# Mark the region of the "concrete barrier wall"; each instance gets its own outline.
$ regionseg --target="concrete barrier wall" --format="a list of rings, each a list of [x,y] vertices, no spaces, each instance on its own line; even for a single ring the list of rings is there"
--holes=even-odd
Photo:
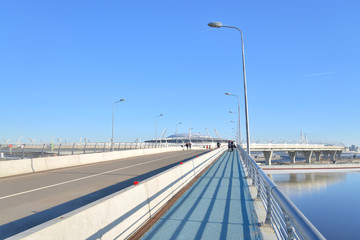
[[[10,239],[97,239],[103,240],[110,239],[126,239],[148,220],[152,216],[192,179],[196,176],[194,173],[199,171],[207,166],[223,153],[225,149],[221,148],[193,159],[197,161],[190,160],[152,177],[145,181],[108,196],[69,213],[9,238]]]
[[[153,154],[171,151],[180,151],[183,149],[180,147],[170,147],[166,148],[157,148],[141,149],[121,151],[107,152],[87,154],[71,155],[54,157],[50,157],[27,159],[16,160],[0,161],[0,178],[3,177],[16,175],[37,172],[61,168],[81,165],[94,163],[104,161],[108,161],[121,159],[130,157],[134,157],[144,155]]]

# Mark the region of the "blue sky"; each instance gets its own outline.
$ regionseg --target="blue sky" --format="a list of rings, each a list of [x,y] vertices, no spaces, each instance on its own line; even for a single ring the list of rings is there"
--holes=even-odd
[[[360,2],[355,0],[333,1],[278,1],[202,1],[159,1],[30,1],[2,0],[0,4],[0,61],[1,101],[0,138],[15,140],[21,136],[25,142],[30,138],[47,141],[55,137],[77,142],[81,136],[94,141],[107,141],[111,135],[112,103],[121,98],[127,100],[116,105],[115,120],[115,141],[132,141],[139,137],[143,140],[154,137],[156,115],[163,113],[163,117],[158,119],[158,132],[165,128],[172,134],[178,122],[182,122],[178,131],[187,132],[190,125],[197,132],[205,133],[205,125],[213,136],[215,127],[222,137],[232,137],[235,126],[229,122],[237,117],[227,112],[237,110],[236,98],[223,95],[227,91],[239,95],[241,100],[241,125],[244,139],[245,131],[240,34],[234,29],[214,29],[207,26],[207,22],[216,21],[241,28],[244,34],[251,140],[299,140],[300,130],[307,134],[308,140],[360,145],[360,103],[358,99],[360,74]]]

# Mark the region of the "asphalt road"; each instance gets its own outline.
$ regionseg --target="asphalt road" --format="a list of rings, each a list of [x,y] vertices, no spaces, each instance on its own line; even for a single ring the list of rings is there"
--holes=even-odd
[[[190,151],[184,151],[170,152],[129,158],[112,161],[61,169],[26,175],[17,176],[0,179],[0,239],[8,237],[28,229],[106,196],[133,184],[133,181],[141,181],[158,173],[178,164],[181,161],[185,161],[204,153],[208,150],[192,150]]]

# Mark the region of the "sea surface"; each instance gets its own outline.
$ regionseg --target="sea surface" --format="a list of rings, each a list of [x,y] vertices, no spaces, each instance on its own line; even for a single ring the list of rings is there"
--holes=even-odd
[[[271,174],[269,175],[291,200],[327,239],[360,239],[360,172],[346,172],[332,173],[315,173],[281,174]]]

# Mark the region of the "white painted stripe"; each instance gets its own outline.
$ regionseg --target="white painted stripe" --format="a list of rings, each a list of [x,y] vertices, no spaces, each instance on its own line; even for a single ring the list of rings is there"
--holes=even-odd
[[[1,197],[0,196],[0,200],[29,193],[45,189],[62,185],[78,181],[86,179],[91,178],[102,175],[114,172],[120,170],[126,169],[143,165],[150,163],[159,161],[165,159],[183,155],[187,154],[188,153],[183,153],[185,154],[174,155],[158,159],[142,163],[140,163],[124,167],[119,168],[104,172],[88,176],[71,180],[50,185],[34,189],[17,193]]]

